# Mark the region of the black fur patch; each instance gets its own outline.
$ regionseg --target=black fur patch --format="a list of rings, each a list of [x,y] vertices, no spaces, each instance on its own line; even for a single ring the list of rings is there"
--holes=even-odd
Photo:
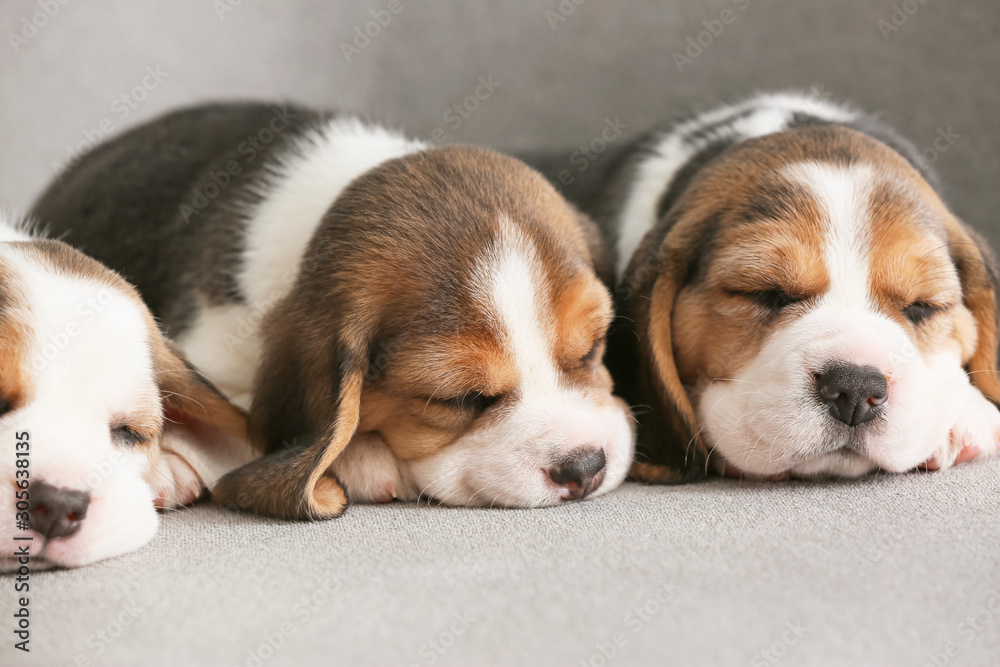
[[[676,173],[668,188],[658,202],[656,210],[656,219],[662,218],[676,203],[700,170],[735,143],[733,139],[719,139],[707,145],[684,164]]]
[[[245,210],[259,199],[252,187],[261,181],[265,164],[286,149],[289,143],[326,116],[298,108],[249,103],[201,106],[170,113],[96,147],[68,169],[37,200],[30,215],[58,237],[114,269],[131,281],[170,336],[176,337],[193,321],[202,298],[212,305],[243,302],[236,278],[240,269]]]

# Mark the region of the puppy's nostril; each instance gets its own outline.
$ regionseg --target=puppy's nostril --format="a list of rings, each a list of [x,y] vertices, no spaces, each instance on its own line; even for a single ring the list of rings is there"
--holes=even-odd
[[[40,481],[32,484],[29,489],[30,500],[29,513],[29,527],[49,539],[70,536],[77,532],[86,516],[90,501],[90,497],[86,492],[52,486]]]
[[[574,500],[582,498],[596,490],[603,483],[606,458],[603,449],[583,450],[573,453],[559,463],[545,470],[548,477],[559,489],[561,498],[565,500]]]
[[[840,393],[835,386],[829,384],[825,384],[821,381],[819,388],[819,392],[822,399],[830,401],[839,399],[841,394]]]
[[[852,364],[838,363],[829,366],[816,375],[817,392],[821,401],[827,404],[831,416],[845,424],[853,427],[872,421],[878,414],[878,408],[887,402],[888,394],[888,383],[884,374],[872,367],[863,367]]]

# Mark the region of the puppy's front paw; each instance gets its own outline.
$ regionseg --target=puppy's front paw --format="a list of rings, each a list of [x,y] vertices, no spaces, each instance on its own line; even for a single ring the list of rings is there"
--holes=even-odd
[[[405,495],[404,486],[397,462],[390,449],[378,435],[373,433],[364,433],[356,435],[329,468],[329,472],[338,479],[353,502],[384,503]]]
[[[154,504],[157,508],[166,509],[175,509],[192,503],[204,492],[204,484],[192,467],[181,457],[169,451],[163,451],[154,470],[152,483],[154,494]]]
[[[930,470],[936,470],[994,454],[997,450],[1000,439],[1000,410],[977,389],[970,386],[966,405],[961,415],[953,426],[949,436],[949,442],[932,456],[922,467]]]

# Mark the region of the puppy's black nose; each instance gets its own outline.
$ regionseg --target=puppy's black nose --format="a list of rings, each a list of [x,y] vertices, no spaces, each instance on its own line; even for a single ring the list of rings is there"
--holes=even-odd
[[[879,406],[885,403],[888,395],[888,386],[886,378],[881,372],[870,366],[863,367],[851,364],[834,364],[817,375],[817,390],[821,401],[828,405],[831,416],[847,425],[854,427],[870,421],[877,416]]]
[[[560,487],[560,497],[565,500],[576,500],[582,498],[596,490],[603,483],[606,461],[605,452],[601,449],[592,450],[588,449],[577,451],[559,463],[549,468],[545,471],[553,483]]]
[[[40,481],[32,484],[29,489],[29,527],[49,539],[69,536],[77,532],[86,515],[89,506],[90,498],[86,492],[56,487]]]

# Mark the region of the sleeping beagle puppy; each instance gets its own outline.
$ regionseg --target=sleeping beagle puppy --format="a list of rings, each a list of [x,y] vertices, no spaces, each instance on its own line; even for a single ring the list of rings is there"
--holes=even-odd
[[[43,194],[33,215],[131,280],[189,358],[235,403],[249,407],[251,440],[268,455],[224,477],[212,492],[224,504],[286,519],[338,516],[349,502],[431,499],[453,505],[536,507],[603,494],[625,478],[633,453],[633,430],[626,404],[612,395],[612,380],[602,361],[612,310],[611,296],[595,272],[603,268],[598,228],[563,200],[541,175],[514,159],[471,147],[433,147],[357,120],[298,108],[275,109],[261,104],[207,105],[170,114],[96,148]]]
[[[228,402],[186,362],[183,356],[164,338],[137,293],[120,276],[60,241],[46,240],[0,217],[0,437],[2,441],[0,513],[4,516],[0,536],[8,546],[0,558],[0,571],[20,568],[15,546],[28,550],[32,570],[55,566],[79,566],[139,548],[152,538],[158,525],[156,508],[174,508],[192,501],[223,474],[253,459],[246,441],[246,415]]]
[[[618,357],[608,362],[639,419],[639,449],[633,475],[645,481],[675,482],[703,474],[707,469],[754,478],[857,476],[877,469],[900,473],[924,464],[932,469],[995,452],[1000,428],[994,257],[979,236],[955,217],[941,200],[936,179],[913,146],[884,124],[851,108],[796,94],[769,94],[713,110],[664,131],[652,132],[605,163],[599,188],[579,183],[568,193],[603,224],[615,252],[615,294],[622,317],[610,344]]]

